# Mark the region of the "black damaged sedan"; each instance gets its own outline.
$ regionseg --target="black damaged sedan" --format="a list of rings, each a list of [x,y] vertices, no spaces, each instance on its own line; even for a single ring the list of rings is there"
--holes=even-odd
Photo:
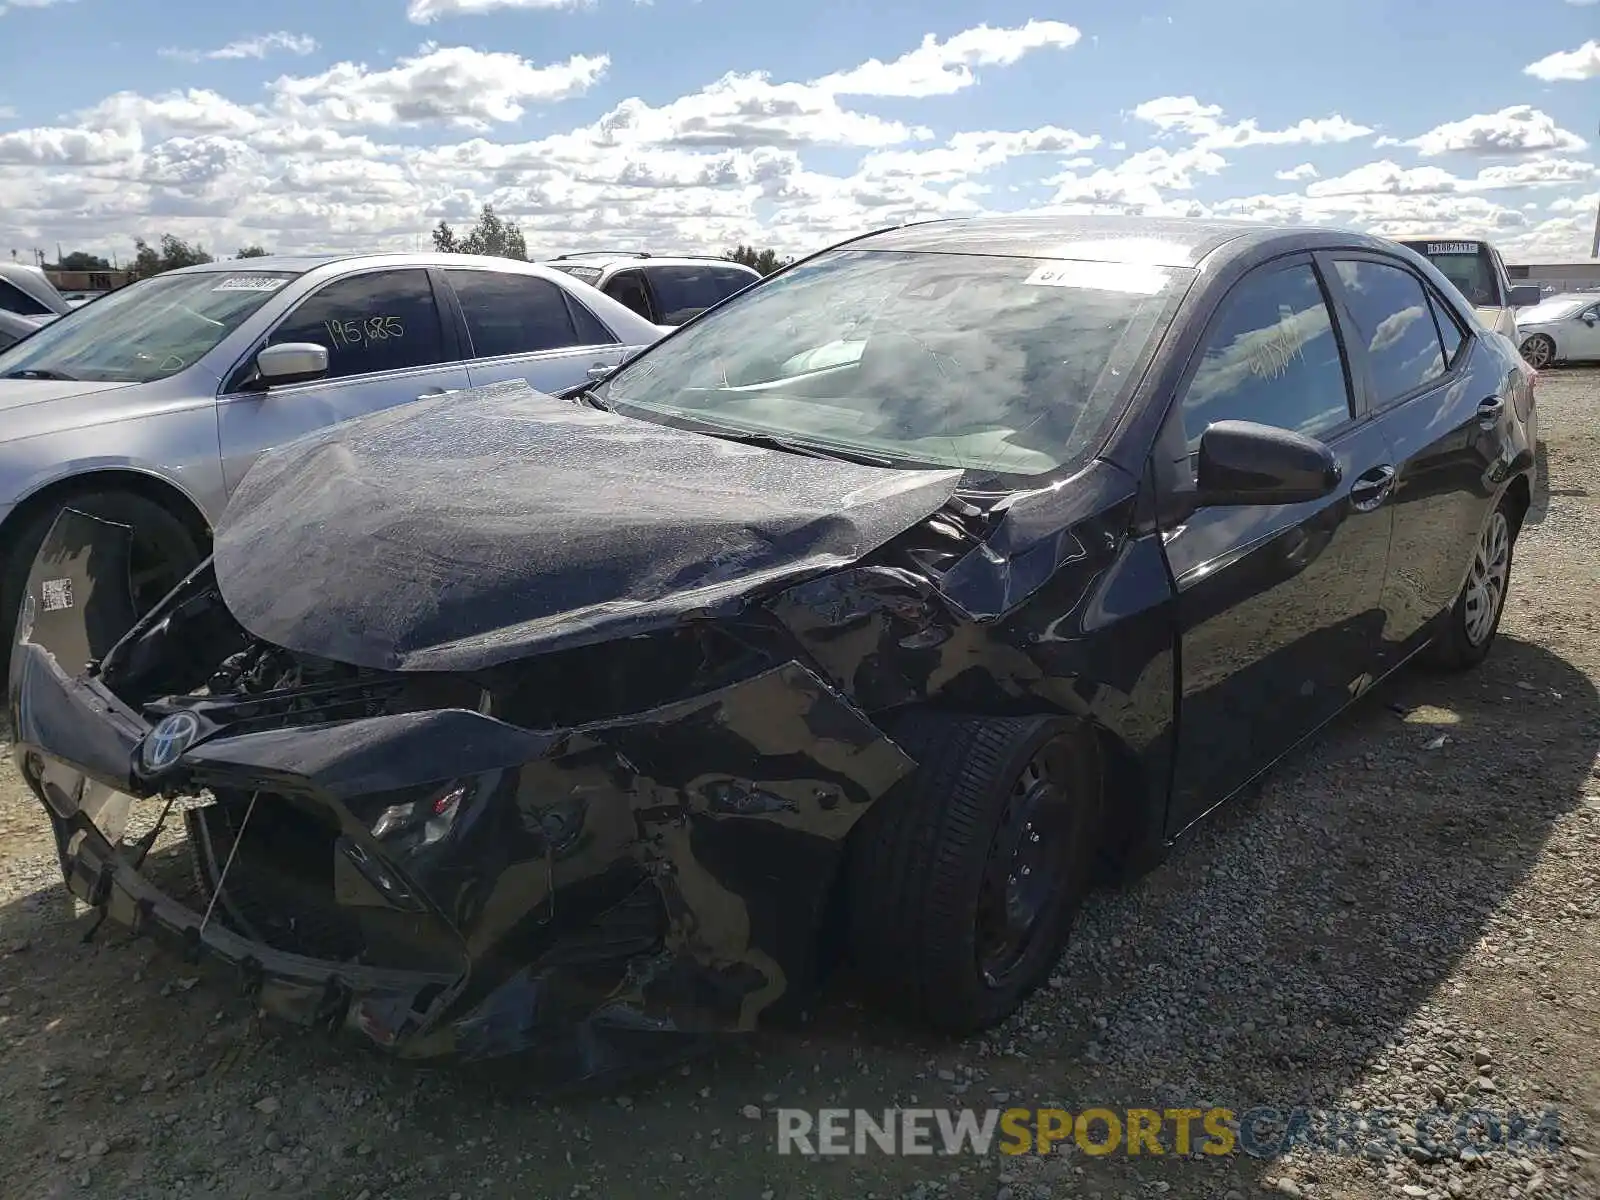
[[[1427,261],[1393,243],[1346,232],[1136,219],[1043,217],[934,222],[877,232],[806,259],[696,319],[593,387],[558,399],[512,384],[432,398],[317,434],[271,453],[249,474],[216,534],[213,558],[150,613],[129,606],[127,529],[65,512],[33,569],[10,680],[17,763],[54,824],[67,885],[103,915],[231,968],[263,1009],[302,1023],[353,1029],[402,1056],[530,1054],[569,1079],[640,1064],[662,1049],[803,1006],[838,948],[895,1011],[957,1035],[1003,1020],[1051,969],[1088,886],[1151,861],[1171,840],[1414,655],[1468,668],[1493,644],[1534,475],[1533,373]],[[157,827],[181,831],[195,881],[186,889],[157,880]]]

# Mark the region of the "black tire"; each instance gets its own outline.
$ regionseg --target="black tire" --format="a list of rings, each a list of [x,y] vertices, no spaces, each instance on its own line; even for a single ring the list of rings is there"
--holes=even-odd
[[[1469,576],[1448,615],[1444,629],[1429,646],[1426,657],[1430,664],[1442,670],[1459,671],[1475,667],[1487,657],[1495,641],[1509,590],[1514,548],[1520,525],[1516,508],[1508,498],[1503,498],[1486,522],[1474,552],[1474,561]],[[1497,524],[1503,525],[1505,541],[1501,582],[1491,599],[1492,611],[1485,620],[1476,618],[1474,594],[1487,543],[1492,537]]]
[[[1522,341],[1520,352],[1525,361],[1537,370],[1543,370],[1554,364],[1556,349],[1553,339],[1543,334],[1535,334]]]
[[[1072,721],[1051,717],[989,719],[915,712],[896,725],[891,733],[920,767],[869,810],[852,839],[847,869],[846,926],[851,957],[871,992],[900,1015],[954,1035],[970,1035],[1003,1021],[1047,977],[1066,942],[1073,918],[1094,877],[1100,829],[1101,789],[1094,743]],[[1044,894],[1032,904],[1038,916],[1003,970],[989,953],[997,870],[1020,871],[1008,850],[1025,838],[1038,858]],[[1030,801],[1022,797],[1022,785],[1038,762],[1049,762],[1052,781]],[[1023,811],[1031,812],[1039,824],[1023,826]]]
[[[204,554],[199,538],[185,521],[153,499],[118,488],[65,495],[26,517],[8,541],[4,559],[0,563],[0,629],[6,633],[0,645],[0,695],[5,694],[21,601],[36,557],[62,509],[68,508],[131,527],[134,534],[131,572],[135,607],[142,616],[199,564]]]

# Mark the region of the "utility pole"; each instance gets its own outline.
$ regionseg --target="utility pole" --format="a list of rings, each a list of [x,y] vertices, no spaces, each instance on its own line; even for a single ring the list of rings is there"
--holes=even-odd
[[[1597,196],[1596,218],[1594,235],[1591,250],[1591,258],[1600,258],[1600,196]]]

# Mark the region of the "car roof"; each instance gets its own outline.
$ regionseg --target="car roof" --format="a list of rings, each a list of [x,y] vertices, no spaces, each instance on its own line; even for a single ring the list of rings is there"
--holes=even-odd
[[[606,268],[623,265],[638,266],[668,265],[673,266],[705,266],[712,265],[731,268],[759,276],[758,272],[744,264],[718,256],[662,255],[640,252],[593,251],[568,253],[540,261],[544,264],[570,263]]]
[[[331,266],[357,265],[366,266],[435,266],[439,267],[486,266],[515,270],[533,269],[533,273],[544,274],[550,269],[541,263],[495,256],[461,254],[432,251],[414,252],[366,253],[289,256],[267,256],[242,259],[226,259],[179,268],[162,274],[214,273],[248,273],[258,271],[289,272],[300,274]]]
[[[0,262],[0,276],[55,313],[63,313],[65,300],[41,267],[14,262]]]
[[[972,254],[1045,259],[1068,259],[1194,268],[1271,250],[1278,252],[1341,248],[1365,249],[1392,253],[1397,247],[1393,241],[1343,228],[1269,224],[1255,221],[1086,214],[1034,214],[940,219],[881,230],[840,244],[836,248]]]

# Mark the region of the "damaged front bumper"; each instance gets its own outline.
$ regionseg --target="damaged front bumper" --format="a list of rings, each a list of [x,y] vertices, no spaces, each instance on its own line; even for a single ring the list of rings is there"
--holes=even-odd
[[[239,698],[194,696],[128,703],[98,666],[115,645],[160,622],[173,600],[136,625],[122,593],[128,530],[69,511],[57,522],[31,578],[10,679],[16,762],[53,822],[64,875],[73,894],[114,921],[169,942],[190,959],[226,965],[263,1011],[301,1025],[358,1030],[374,1044],[404,1057],[538,1055],[551,1075],[570,1081],[635,1069],[709,1034],[752,1028],[760,1015],[801,996],[815,975],[817,934],[847,834],[862,812],[914,766],[857,708],[797,660],[780,661],[733,683],[633,714],[559,729],[529,729],[463,705],[388,712],[366,692],[357,716],[347,695],[282,693]],[[198,892],[188,899],[158,880],[155,812],[181,804]]]

